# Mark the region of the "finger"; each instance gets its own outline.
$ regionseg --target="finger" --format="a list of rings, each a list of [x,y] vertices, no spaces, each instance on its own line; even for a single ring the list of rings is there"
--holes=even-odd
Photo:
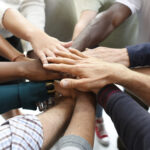
[[[73,74],[76,74],[77,70],[77,68],[74,68],[74,65],[58,64],[44,64],[43,67],[48,70],[50,70],[62,72]]]
[[[67,52],[59,52],[61,51],[55,53],[57,54],[55,55],[59,56],[72,59],[76,60],[80,60],[82,58],[69,52],[65,53]]]
[[[67,48],[71,47],[73,42],[71,41],[69,42],[61,42],[61,45],[65,47],[66,48]]]
[[[58,45],[57,48],[58,50],[66,52],[69,52],[69,50],[60,45]]]
[[[48,64],[48,62],[44,53],[42,52],[41,51],[38,55],[43,64]]]
[[[69,48],[70,52],[82,58],[86,58],[88,57],[81,52],[75,49],[71,48]]]
[[[89,81],[86,79],[63,79],[63,81],[62,79],[60,83],[61,87],[65,88],[69,89],[67,88],[72,88],[82,91],[89,91],[86,87],[86,83]]]
[[[64,96],[70,95],[69,94],[68,90],[65,89],[60,86],[60,80],[59,82],[58,80],[54,82],[56,92],[63,95]]]
[[[75,65],[75,61],[71,59],[65,58],[61,58],[59,57],[55,58],[49,57],[47,58],[48,62],[58,63],[69,64],[73,65],[74,63]]]
[[[54,53],[48,49],[45,51],[46,56],[49,57],[56,57]]]

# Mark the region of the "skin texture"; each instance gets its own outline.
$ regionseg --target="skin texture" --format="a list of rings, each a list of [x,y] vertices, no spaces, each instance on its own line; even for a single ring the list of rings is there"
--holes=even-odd
[[[15,58],[21,55],[23,55],[18,51],[10,44],[1,36],[0,37],[0,56],[1,56],[11,61],[15,60],[13,59]]]
[[[42,123],[44,135],[44,141],[42,149],[44,150],[48,150],[58,139],[62,134],[64,132],[65,128],[66,127],[68,123],[71,118],[71,113],[72,115],[74,104],[75,106],[75,101],[70,98],[61,98],[54,107],[51,108],[45,112],[39,115],[38,117],[41,123]]]
[[[76,50],[69,50],[73,53],[72,54],[59,52],[59,53],[56,54],[60,56],[58,57],[59,58],[49,58],[48,61],[50,62],[57,63],[59,64],[56,64],[44,65],[45,68],[48,69],[52,70],[66,72],[74,75],[78,78],[76,79],[65,79],[61,81],[61,85],[64,87],[71,88],[77,88],[78,90],[85,91],[90,91],[92,90],[101,88],[106,85],[112,83],[113,79],[112,80],[109,76],[113,74],[118,74],[117,70],[119,69],[117,68],[125,68],[123,65],[112,63],[111,64],[103,61],[97,58],[93,57],[89,57],[85,55],[84,55]],[[60,58],[61,55],[62,56],[67,58]]]
[[[67,51],[67,48],[71,46],[72,42],[66,43],[61,42],[55,38],[49,36],[44,32],[33,25],[26,19],[16,10],[12,9],[7,9],[3,17],[3,24],[5,28],[19,38],[23,39],[30,42],[34,50],[37,55],[41,60],[43,63],[47,63],[46,57],[49,56],[55,56],[55,52],[60,50],[61,51]],[[14,19],[11,19],[12,18]]]
[[[72,39],[75,40],[75,39],[82,31],[90,22],[90,21],[96,17],[97,13],[98,12],[90,10],[86,10],[82,12],[81,13],[81,14],[77,24],[75,26],[73,35]]]
[[[32,81],[41,81],[48,80],[59,79],[63,77],[63,76],[57,73],[50,71],[48,71],[44,69],[40,60],[29,60],[31,61],[14,62],[1,62],[0,65],[1,74],[0,75],[0,81],[1,83],[4,82],[19,79],[28,79]]]
[[[79,136],[86,139],[93,148],[94,138],[95,116],[95,103],[92,98],[90,94],[85,95],[87,94],[78,93],[78,95],[76,98],[76,103],[75,100],[69,97],[59,99],[57,103],[54,107],[39,115],[38,117],[42,124],[43,125],[44,139],[43,147],[42,148],[43,150],[50,149],[55,142],[57,141],[60,136],[64,132],[65,130],[64,137],[65,136],[68,135],[74,135]],[[70,93],[66,90],[61,88],[61,92],[65,94],[65,96],[70,96]],[[68,125],[67,129],[64,128]]]
[[[149,92],[150,88],[149,81],[150,81],[150,77],[141,73],[130,70],[126,67],[123,65],[115,63],[110,63],[103,61],[98,58],[93,57],[89,57],[83,54],[76,50],[71,50],[69,51],[73,53],[72,54],[64,53],[60,52],[56,54],[59,55],[59,56],[58,58],[50,58],[47,60],[56,64],[45,65],[43,66],[47,69],[58,71],[65,72],[75,75],[78,79],[62,79],[60,83],[62,87],[67,88],[74,88],[83,91],[92,91],[97,93],[100,89],[106,85],[113,83],[115,83],[123,86],[128,89],[143,100],[146,104],[150,105],[150,96]],[[67,58],[60,58],[60,57],[61,56],[65,57]],[[146,72],[146,69],[142,72]],[[150,72],[148,71],[147,71],[148,74]],[[139,88],[142,87],[144,88]]]
[[[73,114],[72,118],[68,127],[64,135],[74,135],[79,136],[87,140],[89,144],[90,144],[92,148],[94,143],[95,124],[95,100],[93,100],[93,95],[89,93],[87,94],[83,93],[79,93],[77,97],[77,99]]]
[[[119,63],[125,65],[127,67],[131,66],[130,65],[129,62],[129,58],[128,53],[126,48],[118,49],[103,47],[98,47],[94,49],[85,49],[87,50],[83,53],[86,55],[90,57],[90,56],[95,57],[108,62]]]
[[[131,12],[129,8],[124,5],[123,5],[119,3],[116,3],[113,5],[107,10],[103,12],[98,14],[85,28],[77,37],[73,42],[73,43],[72,47],[77,49],[84,52],[85,48],[89,48],[94,46],[98,44],[102,41],[116,28],[128,18],[131,14]]]

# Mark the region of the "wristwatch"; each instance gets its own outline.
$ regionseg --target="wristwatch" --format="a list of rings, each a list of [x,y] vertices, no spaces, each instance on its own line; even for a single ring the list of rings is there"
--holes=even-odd
[[[44,111],[53,106],[54,106],[55,102],[55,89],[54,82],[52,81],[50,81],[46,83],[46,85],[47,91],[49,95],[49,99],[45,101],[41,102],[39,102],[36,104],[39,110],[40,111]]]

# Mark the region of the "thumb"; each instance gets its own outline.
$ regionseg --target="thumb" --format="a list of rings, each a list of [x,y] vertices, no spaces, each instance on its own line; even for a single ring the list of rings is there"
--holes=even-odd
[[[61,87],[66,88],[77,88],[79,86],[80,82],[79,80],[75,79],[63,79],[63,81],[62,79],[60,83]]]

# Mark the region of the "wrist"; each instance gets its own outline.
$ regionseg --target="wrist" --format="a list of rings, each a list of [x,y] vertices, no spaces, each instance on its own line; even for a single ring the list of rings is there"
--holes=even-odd
[[[124,48],[120,51],[122,51],[122,54],[120,58],[122,59],[122,64],[126,66],[127,67],[129,67],[130,66],[129,57],[128,53],[127,48]]]
[[[43,31],[37,28],[33,27],[34,28],[29,28],[27,32],[26,30],[26,35],[25,36],[27,41],[31,42],[32,43],[35,39],[36,38],[45,32],[43,32]]]
[[[17,67],[18,73],[20,77],[20,78],[24,79],[28,79],[29,73],[31,72],[27,71],[30,69],[28,69],[30,65],[28,61],[23,61],[21,62],[17,62]]]
[[[132,82],[134,75],[134,71],[127,69],[129,68],[123,67],[119,72],[116,78],[116,84],[122,85],[122,86],[126,87],[126,85],[130,82]]]

